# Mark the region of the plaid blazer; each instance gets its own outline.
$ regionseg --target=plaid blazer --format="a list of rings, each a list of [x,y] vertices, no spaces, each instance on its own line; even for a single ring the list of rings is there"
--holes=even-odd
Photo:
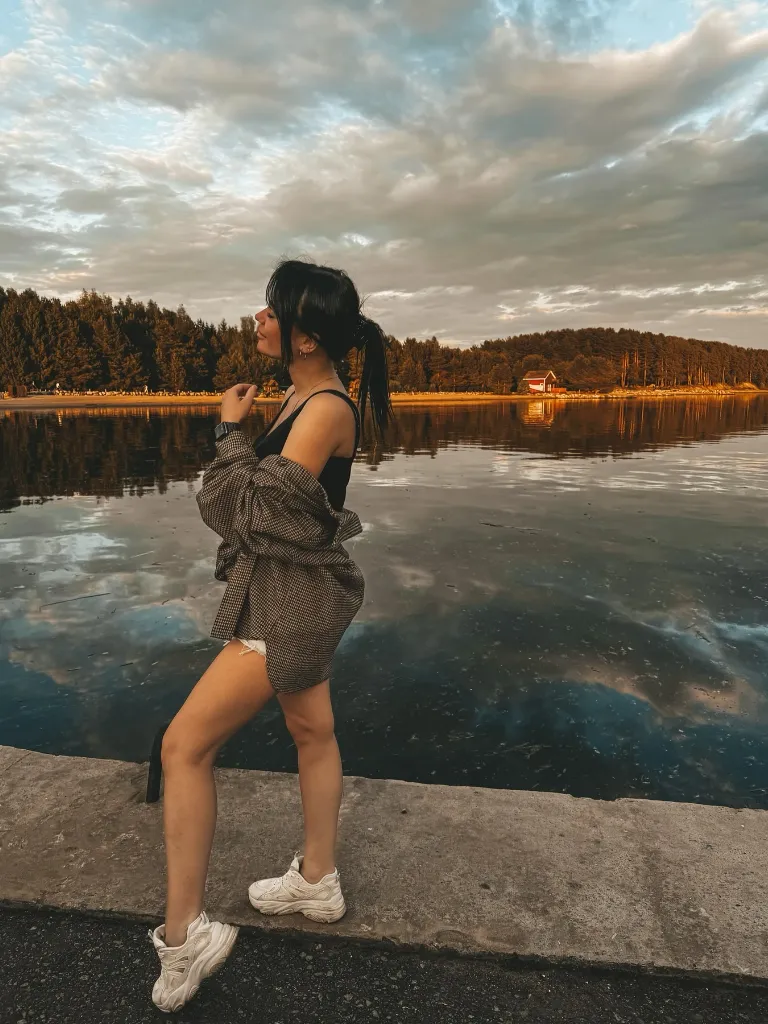
[[[228,583],[210,635],[215,638],[229,639],[236,634],[246,639],[262,639],[266,642],[268,679],[277,692],[296,692],[329,678],[332,658],[342,636],[364,601],[364,578],[342,544],[363,530],[356,514],[346,509],[337,512],[330,504],[323,486],[302,466],[277,454],[259,458],[244,433],[238,429],[216,443],[216,457],[205,472],[197,500],[203,521],[222,538],[216,558],[215,578]]]

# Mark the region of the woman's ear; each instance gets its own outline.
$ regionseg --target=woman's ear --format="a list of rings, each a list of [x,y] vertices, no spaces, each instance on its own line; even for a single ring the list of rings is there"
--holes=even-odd
[[[314,351],[317,346],[317,341],[295,325],[292,334],[292,339],[294,351],[301,355],[309,355]]]
[[[316,350],[318,346],[318,342],[310,336],[305,334],[301,334],[297,342],[297,346],[302,354],[306,356],[312,355]]]

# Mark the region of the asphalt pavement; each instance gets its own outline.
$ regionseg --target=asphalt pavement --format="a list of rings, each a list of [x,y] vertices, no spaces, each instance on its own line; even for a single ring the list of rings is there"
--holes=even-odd
[[[661,976],[503,964],[488,960],[384,950],[374,946],[243,930],[228,962],[172,1020],[213,1024],[376,1024],[386,1022],[405,1024],[639,1024],[764,1024],[768,1019],[768,988],[706,983]],[[4,909],[0,911],[0,1021],[4,1024],[135,1024],[170,1019],[153,1008],[149,997],[158,966],[145,927],[131,922],[59,913]]]

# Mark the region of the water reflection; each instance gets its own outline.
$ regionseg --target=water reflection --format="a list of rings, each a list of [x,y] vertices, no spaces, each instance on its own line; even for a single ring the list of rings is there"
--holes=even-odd
[[[365,451],[353,475],[349,500],[366,527],[351,545],[368,578],[367,602],[340,650],[333,690],[347,772],[438,782],[561,791],[610,799],[624,794],[768,808],[766,716],[768,645],[765,502],[768,485],[768,408],[761,398],[702,403],[559,405],[408,408],[398,410],[398,438],[383,452]],[[211,580],[215,539],[200,522],[193,496],[211,450],[211,407],[173,415],[15,415],[0,421],[3,495],[13,510],[0,518],[0,742],[62,752],[133,759],[145,757],[154,727],[172,714],[219,646],[207,636],[223,587]],[[293,750],[277,711],[272,709],[224,750],[221,763],[275,770],[295,769]]]
[[[520,403],[493,402],[475,405],[400,406],[392,434],[383,445],[368,438],[358,459],[372,468],[401,454],[430,454],[457,446],[475,445],[503,452],[531,452],[567,458],[627,454],[707,441],[718,441],[736,434],[758,433],[768,429],[768,398],[730,396],[719,399],[692,398],[676,401],[598,401],[575,404],[548,400]],[[103,496],[142,495],[150,488],[162,492],[170,481],[194,480],[212,455],[211,430],[218,417],[214,406],[62,410],[53,414],[5,410],[0,406],[0,511],[15,507],[22,499],[89,494]],[[256,436],[278,409],[272,404],[256,406],[247,428]]]

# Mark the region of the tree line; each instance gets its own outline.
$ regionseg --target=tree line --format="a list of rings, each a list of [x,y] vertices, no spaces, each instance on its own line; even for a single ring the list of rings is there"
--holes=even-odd
[[[65,302],[36,294],[35,290],[0,289],[0,389],[19,384],[40,390],[86,390],[174,392],[222,391],[239,381],[251,381],[265,391],[282,388],[289,382],[276,363],[257,352],[254,317],[242,317],[237,327],[222,320],[217,326],[191,317],[182,306],[173,310],[127,298],[116,300],[93,291],[83,291],[79,298]],[[751,384],[768,388],[768,351],[635,330],[597,327],[548,331],[490,340],[462,349],[441,345],[435,337],[427,340],[389,338],[389,365],[392,391],[489,392],[502,394],[517,390],[527,372],[553,370],[561,386],[582,390],[610,389],[614,387]],[[338,367],[346,384],[355,390],[361,368],[355,353]]]

